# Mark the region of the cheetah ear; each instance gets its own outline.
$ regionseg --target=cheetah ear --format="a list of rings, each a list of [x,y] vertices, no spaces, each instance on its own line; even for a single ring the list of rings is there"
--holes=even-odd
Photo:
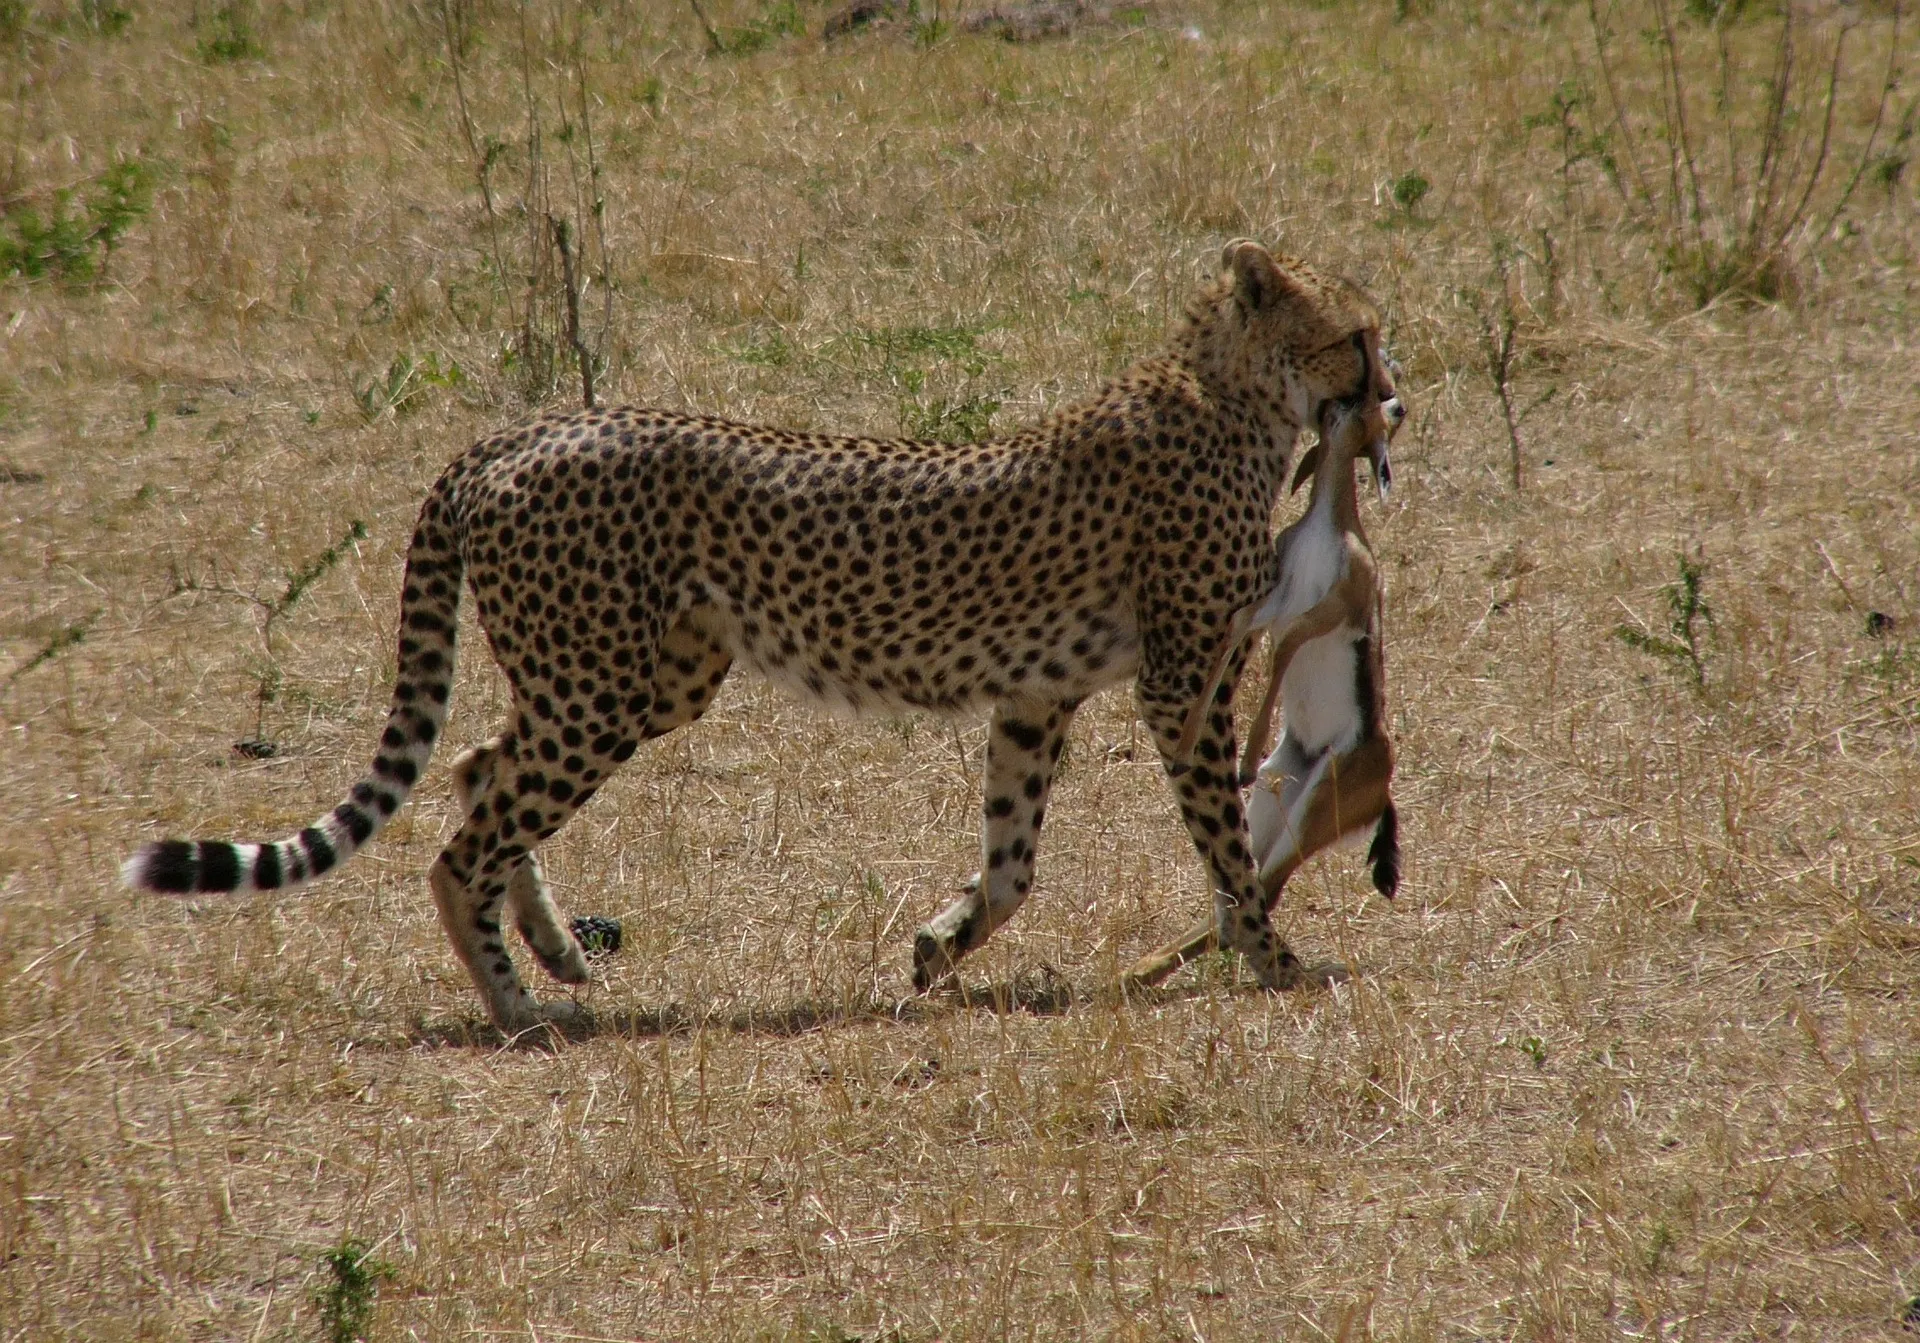
[[[1236,268],[1236,256],[1242,248],[1257,248],[1261,246],[1255,240],[1243,237],[1236,237],[1225,244],[1222,251],[1220,265],[1223,270]]]
[[[1313,475],[1318,466],[1324,447],[1324,442],[1317,442],[1314,446],[1306,451],[1301,457],[1289,489],[1289,493],[1297,492],[1303,483]]]
[[[1223,267],[1233,271],[1237,290],[1251,308],[1257,310],[1272,304],[1292,287],[1266,248],[1252,239],[1234,239],[1225,245],[1222,256]]]

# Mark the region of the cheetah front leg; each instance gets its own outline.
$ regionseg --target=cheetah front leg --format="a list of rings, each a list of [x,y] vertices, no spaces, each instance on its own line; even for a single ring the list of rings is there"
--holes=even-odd
[[[960,897],[915,934],[912,982],[922,993],[953,977],[962,958],[977,947],[1014,914],[1030,893],[1035,866],[1035,850],[1053,778],[1078,701],[1051,703],[1013,702],[996,705],[989,730],[983,781],[982,867]]]
[[[1185,767],[1178,751],[1191,696],[1184,688],[1191,678],[1178,673],[1150,681],[1144,674],[1136,686],[1136,705],[1154,736],[1189,832],[1209,872],[1214,889],[1216,925],[1220,943],[1241,953],[1265,989],[1284,990],[1333,977],[1306,968],[1273,929],[1255,873],[1241,800],[1231,710],[1231,693],[1241,668],[1236,658],[1215,699],[1208,704],[1196,736],[1191,768]]]

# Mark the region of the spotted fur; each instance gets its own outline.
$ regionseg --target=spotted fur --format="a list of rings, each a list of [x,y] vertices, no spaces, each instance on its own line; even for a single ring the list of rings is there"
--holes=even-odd
[[[1297,433],[1324,399],[1348,395],[1365,372],[1359,345],[1377,348],[1377,312],[1358,290],[1243,239],[1227,245],[1220,277],[1198,290],[1165,350],[1015,436],[969,445],[831,437],[631,407],[551,416],[488,436],[452,463],[427,495],[407,557],[393,701],[372,770],[329,815],[294,837],[263,845],[171,841],[147,846],[124,869],[132,886],[178,893],[282,889],[311,882],[370,840],[415,784],[445,723],[462,578],[514,697],[505,731],[455,762],[466,819],[429,872],[439,914],[494,1023],[513,1031],[554,1015],[524,989],[503,941],[503,911],[549,972],[569,983],[586,978],[586,962],[547,893],[534,852],[646,741],[699,718],[736,660],[808,698],[859,712],[990,708],[980,875],[915,937],[913,979],[922,990],[940,982],[1025,901],[1052,779],[1075,708],[1090,693],[1133,676],[1137,706],[1165,756],[1173,747],[1232,613],[1276,583],[1268,518],[1288,474]],[[1230,707],[1237,657],[1173,786],[1188,829],[1211,874],[1223,936],[1274,989],[1298,982],[1301,965],[1272,931],[1254,876],[1239,793]]]

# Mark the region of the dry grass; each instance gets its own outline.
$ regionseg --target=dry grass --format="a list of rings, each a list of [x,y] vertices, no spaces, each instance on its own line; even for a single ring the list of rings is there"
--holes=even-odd
[[[900,999],[908,934],[972,867],[981,737],[975,724],[828,721],[740,678],[705,722],[642,755],[552,847],[549,870],[568,909],[623,917],[630,943],[589,996],[607,1030],[556,1052],[498,1047],[432,918],[422,872],[453,823],[443,764],[374,849],[300,900],[132,901],[114,884],[116,859],[157,831],[262,837],[306,821],[363,767],[386,698],[400,557],[424,485],[467,440],[521,411],[526,380],[500,360],[519,290],[497,284],[435,4],[402,0],[139,6],[122,33],[99,36],[43,0],[7,30],[8,203],[91,178],[122,154],[161,164],[154,201],[96,285],[0,284],[0,713],[0,1339],[316,1338],[321,1252],[357,1235],[391,1266],[372,1338],[1555,1338],[1893,1337],[1920,1284],[1920,739],[1920,223],[1911,176],[1869,174],[1832,234],[1795,254],[1782,302],[1695,305],[1593,158],[1567,165],[1558,130],[1525,122],[1594,65],[1585,14],[1556,4],[1253,7],[1161,6],[1036,45],[894,25],[823,45],[824,9],[756,51],[716,57],[689,8],[608,2],[580,21],[615,283],[608,394],[772,421],[890,432],[968,413],[1014,424],[1148,350],[1225,235],[1252,232],[1355,275],[1386,302],[1414,401],[1392,507],[1368,511],[1385,570],[1410,880],[1389,908],[1342,856],[1303,873],[1285,903],[1293,943],[1365,968],[1338,994],[1265,997],[1216,958],[1153,1003],[1006,1011]],[[1197,864],[1120,693],[1081,713],[1029,908],[980,958],[975,982],[1088,986],[1185,925],[1204,897]],[[480,3],[463,69],[476,127],[510,145],[496,179],[511,274],[525,172],[520,10]],[[1520,401],[1528,483],[1518,499],[1478,333],[1508,238]],[[1864,6],[1835,125],[1840,152],[1865,143],[1891,11]],[[1623,642],[1622,624],[1662,638],[1682,556],[1704,560],[1701,666]],[[430,353],[468,376],[368,425],[355,386]],[[558,200],[572,199],[551,95],[573,68],[537,0],[528,15]],[[262,606],[357,518],[371,533],[262,639]],[[462,666],[453,741],[491,731],[503,691],[483,657]],[[1658,100],[1653,48],[1623,41],[1619,79],[1642,109]],[[229,12],[265,55],[218,60]],[[728,40],[762,11],[705,0]],[[276,757],[235,758],[259,715]],[[1745,60],[1765,41],[1764,16],[1733,31]],[[1409,210],[1392,189],[1415,172],[1432,186]]]

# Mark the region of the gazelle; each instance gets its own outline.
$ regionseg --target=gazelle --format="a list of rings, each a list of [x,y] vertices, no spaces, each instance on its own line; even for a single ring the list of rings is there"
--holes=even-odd
[[[1389,788],[1395,757],[1386,729],[1380,588],[1377,568],[1358,514],[1356,460],[1365,453],[1383,499],[1392,484],[1387,441],[1406,416],[1399,398],[1379,400],[1370,370],[1355,400],[1323,402],[1318,413],[1319,443],[1303,457],[1292,483],[1294,490],[1311,474],[1314,483],[1308,511],[1276,538],[1281,579],[1265,598],[1236,612],[1212,665],[1209,682],[1188,715],[1173,758],[1186,759],[1234,654],[1256,631],[1272,631],[1271,682],[1250,730],[1240,772],[1243,785],[1252,785],[1246,815],[1264,901],[1269,911],[1292,873],[1310,857],[1340,841],[1373,835],[1369,855],[1374,885],[1391,899],[1401,876],[1397,820]],[[1217,917],[1208,916],[1180,940],[1138,961],[1123,979],[1127,987],[1149,987],[1218,944]],[[1254,770],[1266,744],[1277,699],[1284,704],[1284,732],[1278,747]],[[1317,977],[1344,980],[1345,969],[1329,965]]]

